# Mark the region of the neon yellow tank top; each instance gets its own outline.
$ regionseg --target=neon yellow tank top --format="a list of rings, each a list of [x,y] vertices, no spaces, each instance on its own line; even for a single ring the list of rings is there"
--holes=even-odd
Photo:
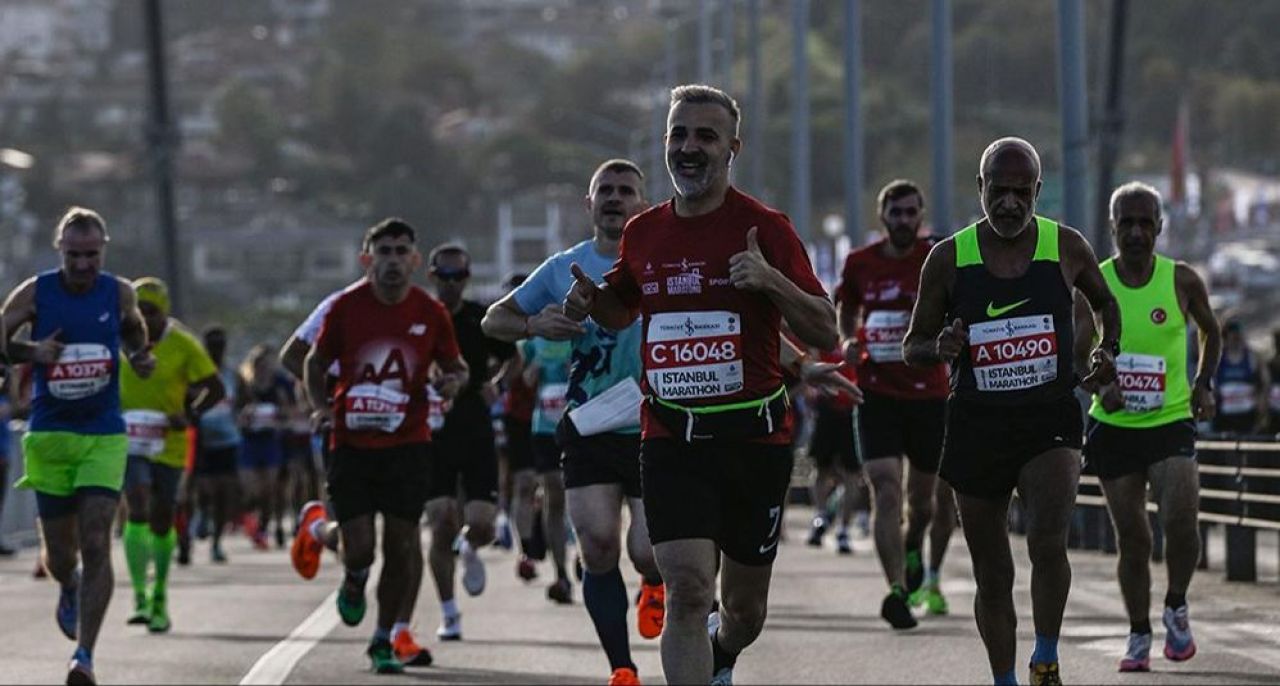
[[[1089,416],[1103,423],[1125,428],[1151,428],[1190,418],[1190,385],[1188,379],[1186,321],[1178,302],[1175,284],[1175,261],[1156,254],[1152,277],[1143,287],[1131,288],[1122,283],[1117,273],[1114,257],[1104,261],[1100,267],[1108,286],[1118,302],[1122,321],[1121,354],[1117,359],[1118,380],[1125,398],[1125,409],[1114,413],[1107,413],[1095,395]]]

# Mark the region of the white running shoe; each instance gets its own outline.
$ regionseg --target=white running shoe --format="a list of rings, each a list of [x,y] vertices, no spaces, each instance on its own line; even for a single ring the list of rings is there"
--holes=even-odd
[[[460,537],[456,547],[458,554],[462,561],[464,570],[462,581],[463,587],[470,596],[478,596],[485,590],[487,577],[485,565],[478,554],[464,537]]]
[[[1150,672],[1150,651],[1152,644],[1152,634],[1146,634],[1130,633],[1125,654],[1120,663],[1119,672]]]
[[[1176,609],[1165,607],[1163,614],[1163,623],[1166,629],[1166,637],[1164,649],[1164,654],[1167,659],[1178,662],[1191,659],[1197,653],[1197,648],[1189,626],[1188,606],[1184,604]]]
[[[710,682],[711,686],[732,686],[732,682],[733,669],[729,667],[724,667],[715,672]],[[717,610],[708,616],[707,625],[708,632],[710,639],[714,642],[716,634],[720,625],[720,613]]]
[[[458,641],[462,640],[462,633],[461,614],[451,616],[446,615],[442,618],[442,622],[436,633],[438,640],[443,641]]]

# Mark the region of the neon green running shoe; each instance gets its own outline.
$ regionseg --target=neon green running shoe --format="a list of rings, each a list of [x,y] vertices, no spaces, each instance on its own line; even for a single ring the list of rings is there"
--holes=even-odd
[[[148,624],[148,631],[151,633],[164,633],[169,631],[171,627],[171,623],[167,611],[167,600],[164,594],[154,594],[151,599],[150,608],[150,616]]]
[[[949,614],[949,604],[946,598],[942,594],[938,585],[935,583],[924,586],[916,594],[913,594],[912,598],[914,606],[924,605],[929,615],[942,616]],[[915,602],[918,595],[919,601]]]
[[[914,549],[908,548],[905,552],[904,570],[905,574],[905,589],[909,594],[918,591],[924,583],[925,571],[922,556],[922,551],[918,548]]]
[[[405,666],[396,656],[391,642],[384,639],[374,639],[370,644],[366,652],[371,660],[373,672],[380,674],[399,674],[405,672]]]
[[[135,593],[135,609],[133,613],[127,621],[127,625],[149,625],[151,616],[149,602],[145,593]]]
[[[350,588],[345,582],[340,588],[336,596],[338,612],[344,624],[352,627],[359,625],[365,614],[367,605],[362,588]]]

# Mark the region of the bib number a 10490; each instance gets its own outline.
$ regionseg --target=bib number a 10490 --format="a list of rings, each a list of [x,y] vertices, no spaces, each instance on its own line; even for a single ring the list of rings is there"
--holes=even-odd
[[[729,396],[742,390],[744,382],[742,356],[741,319],[736,313],[725,311],[705,311],[701,312],[674,312],[654,314],[650,319],[646,336],[644,366],[650,389],[660,398],[672,400]]]
[[[985,392],[1003,392],[1029,389],[1050,383],[1057,379],[1058,342],[1053,317],[1046,315],[1030,316],[996,320],[971,325],[969,329],[970,345],[970,359],[974,373],[977,390]]]

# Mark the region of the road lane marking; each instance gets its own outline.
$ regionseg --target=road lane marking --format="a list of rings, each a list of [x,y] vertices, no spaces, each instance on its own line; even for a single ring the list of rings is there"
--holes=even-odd
[[[243,685],[276,685],[283,684],[299,661],[332,631],[340,621],[335,605],[337,591],[334,591],[300,624],[285,638],[261,656],[239,683]]]

